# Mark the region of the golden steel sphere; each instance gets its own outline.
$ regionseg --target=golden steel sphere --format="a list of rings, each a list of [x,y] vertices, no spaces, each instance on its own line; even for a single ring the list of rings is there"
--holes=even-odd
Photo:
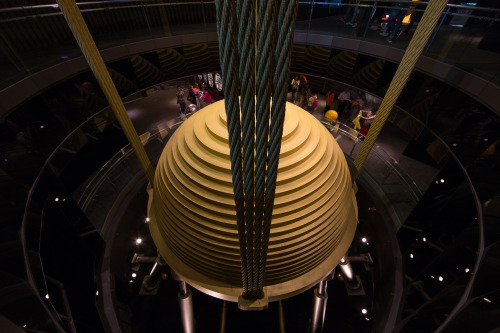
[[[192,116],[178,128],[165,147],[158,163],[148,206],[151,234],[160,252],[170,266],[188,283],[206,293],[226,300],[235,301],[241,294],[241,267],[231,173],[225,109],[224,102],[220,101],[206,107]],[[264,287],[269,302],[299,293],[317,283],[335,267],[346,252],[353,239],[357,221],[357,206],[348,167],[343,153],[330,133],[310,114],[291,103],[287,103],[277,180],[276,194],[271,228]]]

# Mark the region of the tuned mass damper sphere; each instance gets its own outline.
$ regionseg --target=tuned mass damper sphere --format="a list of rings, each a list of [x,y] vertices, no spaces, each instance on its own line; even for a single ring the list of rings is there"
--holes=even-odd
[[[151,234],[160,252],[170,266],[188,283],[206,293],[227,300],[236,301],[241,294],[241,267],[239,251],[235,204],[233,195],[226,115],[223,101],[219,101],[197,112],[178,128],[165,147],[157,166],[153,188],[150,192],[149,213]],[[336,266],[351,244],[357,223],[357,206],[348,167],[343,153],[331,134],[313,116],[291,103],[287,103],[278,171],[276,192],[265,275],[264,289],[270,301],[276,300],[299,293],[317,283]]]

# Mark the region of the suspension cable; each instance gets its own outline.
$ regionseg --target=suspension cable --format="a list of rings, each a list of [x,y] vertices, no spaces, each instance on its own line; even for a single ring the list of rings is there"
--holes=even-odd
[[[243,190],[242,157],[241,130],[240,120],[238,64],[239,62],[237,51],[237,25],[234,5],[234,1],[215,0],[217,16],[217,29],[220,46],[219,51],[221,62],[221,66],[225,92],[225,104],[230,152],[231,165],[234,196],[236,207],[236,213],[242,275],[243,294],[247,294],[248,288],[247,256],[246,252],[245,225],[244,196]]]
[[[276,64],[273,81],[274,87],[272,101],[268,161],[266,183],[264,216],[261,266],[263,275],[264,274],[267,255],[274,202],[278,167],[285,112],[288,81],[290,69],[290,63],[293,40],[295,20],[298,5],[297,1],[281,1],[277,18],[277,38],[275,50],[275,60]]]
[[[215,0],[222,73],[225,90],[225,102],[229,140],[233,188],[235,201],[242,276],[243,298],[256,299],[263,297],[265,270],[273,209],[286,103],[287,83],[290,70],[290,62],[296,13],[298,4],[297,0],[289,1],[260,1],[258,11],[258,25],[256,21],[257,0],[239,0],[235,9],[234,1]],[[241,122],[238,96],[241,91]],[[260,80],[256,88],[256,72]],[[270,105],[271,93],[273,97],[272,108]],[[237,27],[236,18],[239,22],[239,30]]]

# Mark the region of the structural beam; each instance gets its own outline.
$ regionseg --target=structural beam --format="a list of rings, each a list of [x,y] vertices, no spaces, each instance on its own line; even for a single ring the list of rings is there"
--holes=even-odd
[[[154,174],[154,170],[151,163],[132,123],[127,113],[124,105],[119,95],[87,26],[74,0],[56,0],[80,48],[108,101],[137,157],[150,183],[153,184]]]
[[[418,25],[413,37],[405,53],[382,102],[369,132],[364,141],[351,169],[351,177],[353,182],[357,177],[377,138],[411,74],[435,27],[446,6],[448,0],[430,0],[422,18]]]

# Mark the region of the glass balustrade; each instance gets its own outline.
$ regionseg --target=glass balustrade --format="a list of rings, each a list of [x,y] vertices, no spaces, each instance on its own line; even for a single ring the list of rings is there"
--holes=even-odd
[[[192,1],[158,2],[149,0],[141,1],[124,1],[112,1],[83,2],[79,4],[82,14],[97,44],[100,49],[156,38],[216,31],[216,14],[214,1]],[[0,9],[1,43],[0,62],[1,86],[5,87],[28,75],[57,64],[81,56],[78,46],[57,5],[47,5],[16,7],[5,5]],[[363,0],[358,3],[337,0],[327,1],[299,1],[295,32],[328,35],[368,41],[402,49],[406,49],[427,5],[418,1],[403,1],[408,7],[404,16],[400,36],[389,44],[384,33],[395,12],[400,8],[394,6],[402,1],[383,1]],[[450,5],[446,8],[423,54],[463,69],[498,84],[499,80],[500,60],[498,41],[499,10],[468,5]]]

